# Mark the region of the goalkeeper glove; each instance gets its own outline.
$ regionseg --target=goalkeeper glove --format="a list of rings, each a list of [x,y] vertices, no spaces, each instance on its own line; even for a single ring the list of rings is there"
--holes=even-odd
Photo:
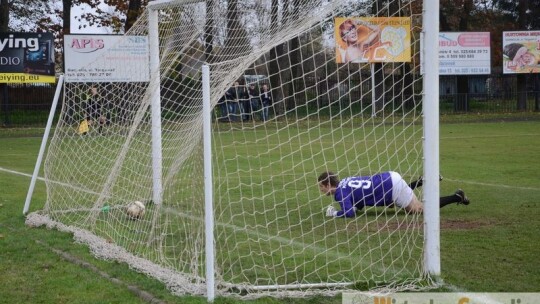
[[[326,216],[329,217],[335,217],[337,214],[337,212],[335,208],[331,205],[327,207],[326,212]]]

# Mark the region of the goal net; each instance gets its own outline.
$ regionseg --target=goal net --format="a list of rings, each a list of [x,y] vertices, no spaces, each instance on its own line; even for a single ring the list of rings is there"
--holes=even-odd
[[[407,214],[397,207],[366,207],[357,211],[355,218],[326,218],[325,209],[331,203],[339,210],[332,197],[320,194],[316,178],[324,171],[333,171],[341,178],[397,170],[409,182],[423,173],[422,82],[420,63],[421,1],[220,0],[187,1],[155,1],[125,37],[148,36],[150,61],[148,82],[66,82],[62,111],[46,156],[47,199],[45,209],[28,217],[36,225],[43,221],[74,234],[79,240],[88,243],[98,257],[123,260],[137,270],[160,279],[176,294],[205,294],[205,202],[203,148],[203,103],[201,67],[208,64],[210,72],[210,102],[212,109],[211,155],[213,188],[215,285],[217,294],[248,297],[330,295],[346,290],[409,290],[430,286],[433,282],[422,268],[424,239],[422,215]],[[128,203],[141,200],[146,206],[136,219],[125,212]],[[125,73],[140,73],[136,61],[120,65]],[[88,67],[100,72],[108,69],[97,61]],[[99,97],[91,97],[93,84]],[[420,187],[415,194],[422,196]]]

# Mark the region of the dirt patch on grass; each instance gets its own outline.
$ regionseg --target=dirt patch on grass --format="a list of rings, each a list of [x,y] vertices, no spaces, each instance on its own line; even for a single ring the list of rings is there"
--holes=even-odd
[[[492,224],[488,222],[486,222],[475,220],[442,220],[441,223],[441,230],[447,230],[472,229],[481,228],[489,226],[492,226]]]

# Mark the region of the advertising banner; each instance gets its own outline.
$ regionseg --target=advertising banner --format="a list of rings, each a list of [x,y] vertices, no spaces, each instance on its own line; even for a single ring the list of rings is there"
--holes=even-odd
[[[55,83],[55,78],[54,41],[53,33],[21,33],[10,32],[6,33],[0,33],[0,83]]]
[[[439,75],[466,75],[487,74],[491,73],[490,32],[441,32],[439,35]]]
[[[144,82],[149,81],[149,52],[148,37],[142,36],[100,35],[66,35],[64,39],[65,69],[65,82]]]
[[[502,42],[503,46],[503,74],[528,73],[540,73],[540,31],[512,31],[510,32],[503,32],[503,38]]]
[[[403,292],[384,294],[370,294],[358,292],[344,292],[342,298],[342,304],[535,304],[540,302],[540,293],[509,293],[499,292],[483,293],[461,292]]]
[[[349,18],[339,17],[334,20],[334,30],[336,49],[336,63],[389,62],[411,62],[410,28],[411,22],[410,17],[351,17]]]

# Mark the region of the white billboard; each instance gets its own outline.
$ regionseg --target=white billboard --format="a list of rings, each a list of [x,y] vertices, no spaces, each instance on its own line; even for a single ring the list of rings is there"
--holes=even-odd
[[[491,73],[490,32],[441,32],[439,35],[439,75],[466,75],[487,74]]]
[[[144,36],[97,35],[65,35],[64,40],[65,76],[65,82],[145,82],[149,81],[149,54],[148,37]]]

